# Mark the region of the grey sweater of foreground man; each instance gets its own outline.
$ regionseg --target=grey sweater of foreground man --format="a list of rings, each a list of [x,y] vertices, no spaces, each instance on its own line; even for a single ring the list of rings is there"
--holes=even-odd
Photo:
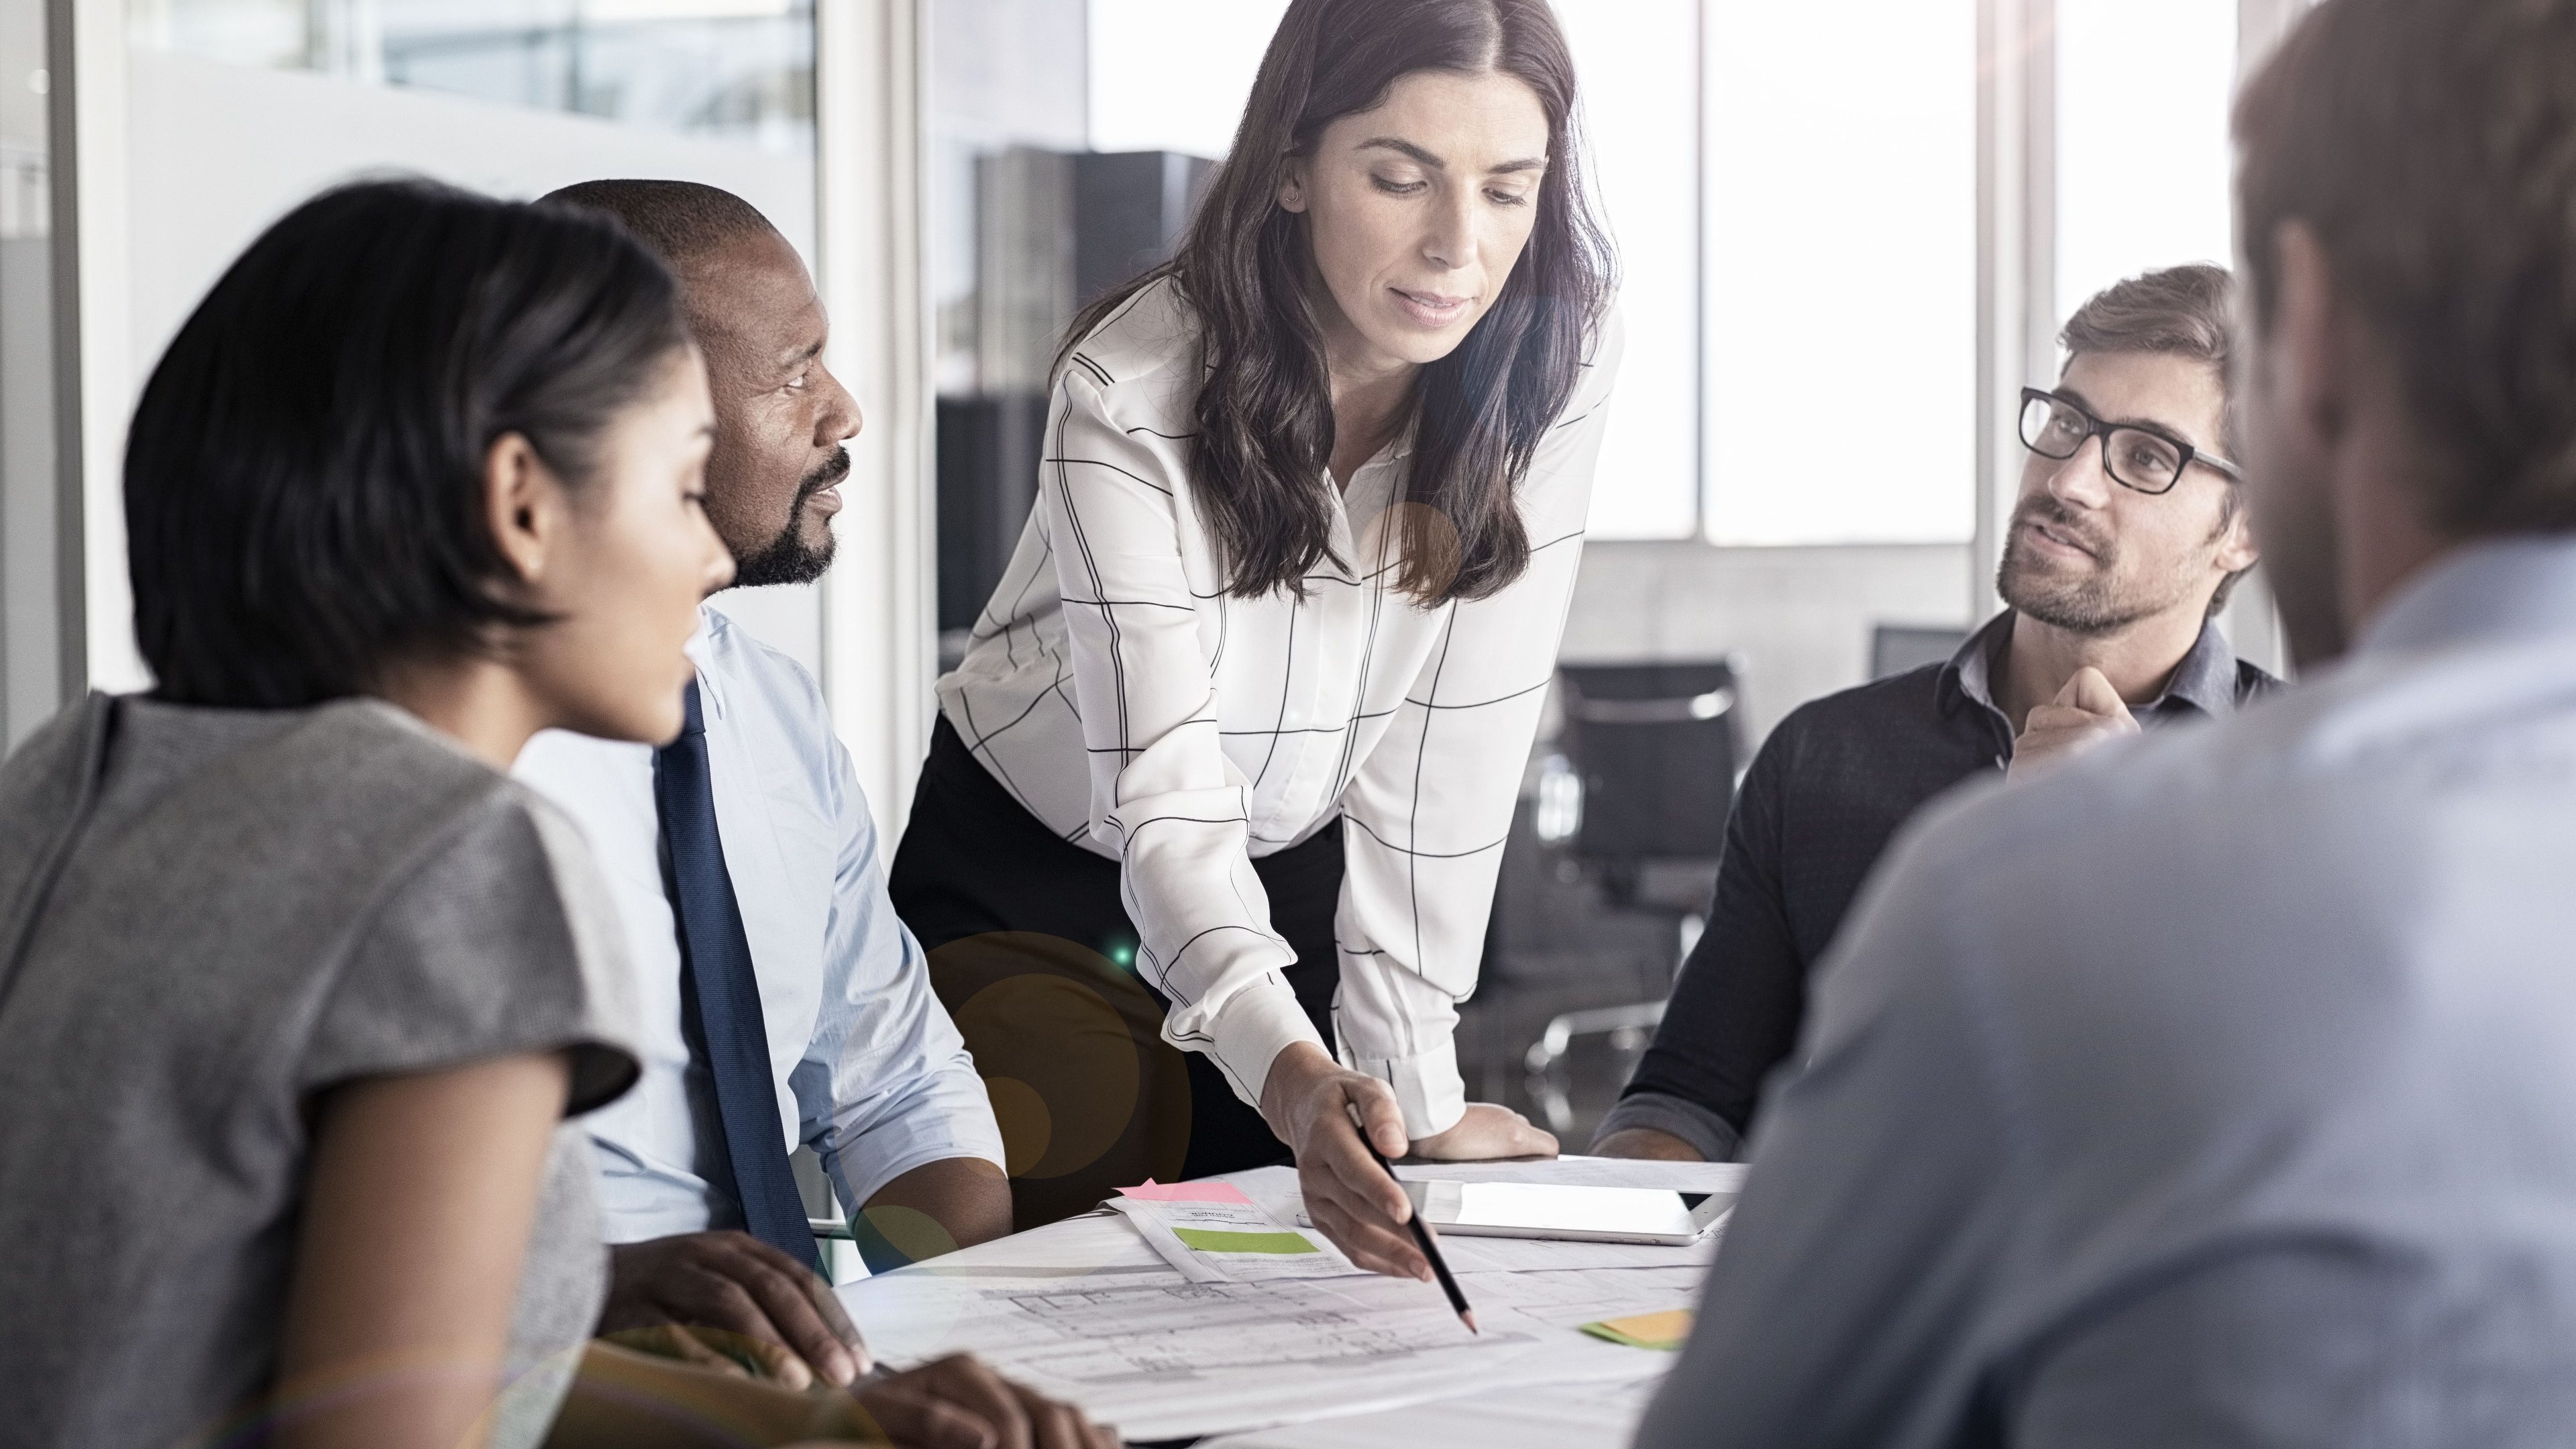
[[[570,1111],[585,1111],[623,1091],[635,1074],[614,924],[572,827],[547,806],[390,705],[351,700],[293,712],[224,710],[94,696],[45,727],[0,768],[0,1248],[0,1447],[103,1449],[259,1440],[278,1349],[317,1101],[336,1084],[529,1052],[567,1050],[573,1069]],[[554,1132],[513,1318],[507,1393],[492,1443],[532,1445],[552,1417],[598,1310],[605,1274],[586,1138],[570,1123]]]
[[[1641,1449],[1795,1445],[1925,1449],[1986,1444],[2537,1447],[2576,1440],[2576,541],[2528,540],[2465,548],[2409,584],[2368,627],[2350,663],[2222,722],[2116,745],[2043,780],[1954,796],[1905,833],[1820,971],[1802,1070],[1767,1101],[1752,1138],[1751,1174],[1708,1285],[1696,1332],[1643,1425]]]

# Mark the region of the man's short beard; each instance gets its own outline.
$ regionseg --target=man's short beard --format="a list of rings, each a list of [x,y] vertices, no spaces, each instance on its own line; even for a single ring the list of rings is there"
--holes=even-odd
[[[2026,617],[2085,637],[2111,635],[2155,611],[2120,597],[2107,577],[2062,581],[2031,576],[2018,539],[2008,542],[1998,575],[1998,592],[2011,607]]]
[[[822,577],[834,559],[837,539],[827,528],[820,543],[810,545],[802,538],[807,506],[813,496],[845,479],[851,469],[847,453],[836,453],[801,482],[782,532],[771,542],[750,555],[736,555],[736,588],[810,583]]]
[[[2033,518],[2077,532],[2066,511],[2045,494],[2033,494],[2015,508],[1997,578],[1997,592],[2018,612],[2037,621],[2085,637],[2111,635],[2170,606],[2173,600],[2149,600],[2119,586],[2116,545],[2106,539],[2098,540],[2100,569],[2089,577],[2065,580],[2052,577],[2027,555],[2022,525]]]

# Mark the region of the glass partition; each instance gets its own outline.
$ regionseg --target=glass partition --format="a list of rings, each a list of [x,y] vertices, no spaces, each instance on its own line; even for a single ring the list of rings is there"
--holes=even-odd
[[[1971,538],[1975,509],[1977,320],[1976,0],[1907,0],[1851,5],[1709,0],[1707,340],[1708,537],[1721,544],[1951,543]]]
[[[132,39],[140,46],[248,66],[315,72],[745,142],[768,149],[811,153],[814,121],[812,0],[128,0]]]
[[[2236,83],[2238,25],[2237,0],[2056,0],[2056,318],[2068,317],[2097,291],[2129,275],[2187,262],[2231,263],[2232,233],[2230,108]]]

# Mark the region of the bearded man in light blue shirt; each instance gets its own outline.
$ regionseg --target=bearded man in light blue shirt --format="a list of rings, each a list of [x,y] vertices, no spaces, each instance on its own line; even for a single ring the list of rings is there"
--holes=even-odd
[[[642,1007],[643,1076],[628,1097],[587,1119],[600,1167],[599,1198],[611,1240],[612,1280],[601,1332],[660,1328],[659,1341],[705,1357],[715,1343],[793,1385],[849,1382],[864,1365],[856,1336],[814,1274],[819,1261],[787,1156],[799,1144],[814,1148],[875,1267],[999,1236],[1011,1227],[1003,1145],[982,1082],[929,981],[923,954],[888,902],[875,827],[816,680],[712,607],[703,609],[687,732],[660,751],[553,732],[531,742],[516,771],[580,822],[621,909]],[[848,440],[862,425],[856,404],[821,362],[827,323],[800,257],[758,212],[728,192],[680,181],[584,182],[548,199],[614,213],[675,272],[709,375],[718,421],[703,506],[737,560],[736,586],[807,583],[828,568]]]
[[[2576,204],[2576,0],[2337,0],[2314,9],[2240,104],[2240,220],[2251,347],[2244,384],[2249,500],[2305,683],[2222,722],[2111,746],[2044,779],[1954,797],[1905,836],[1821,969],[1798,1072],[1772,1088],[1695,1333],[1644,1423],[1641,1446],[2539,1446],[2576,1442]]]

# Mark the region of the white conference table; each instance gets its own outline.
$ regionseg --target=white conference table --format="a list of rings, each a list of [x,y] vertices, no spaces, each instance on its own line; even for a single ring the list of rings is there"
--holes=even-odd
[[[838,1290],[874,1353],[897,1367],[968,1350],[1041,1391],[1078,1404],[1137,1444],[1197,1440],[1209,1449],[1536,1449],[1623,1449],[1672,1355],[1608,1342],[1580,1332],[1581,1323],[1694,1305],[1716,1236],[1685,1248],[1443,1236],[1444,1252],[1486,1332],[1470,1337],[1434,1285],[1362,1274],[1247,1283],[1193,1284],[1162,1260],[1123,1216],[1104,1210],[973,1247]],[[1549,1181],[1737,1192],[1741,1166],[1631,1162],[1577,1157],[1545,1162],[1398,1165],[1405,1179]],[[1281,1166],[1225,1178],[1286,1225],[1300,1222],[1294,1171]]]

